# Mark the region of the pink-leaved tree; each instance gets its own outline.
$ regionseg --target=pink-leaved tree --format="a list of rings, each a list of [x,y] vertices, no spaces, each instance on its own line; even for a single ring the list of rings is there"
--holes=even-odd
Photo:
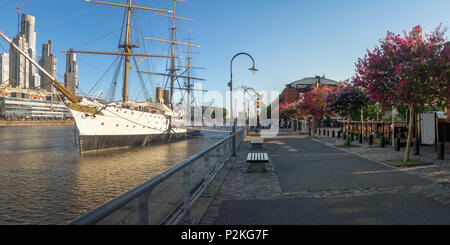
[[[445,45],[445,41],[444,34],[446,30],[439,26],[429,34],[424,35],[420,26],[416,26],[408,33],[404,31],[403,35],[388,32],[385,38],[380,40],[380,45],[376,47],[373,51],[368,51],[364,58],[358,60],[356,64],[356,69],[355,84],[366,88],[371,98],[377,101],[385,108],[396,106],[407,105],[410,113],[409,120],[408,136],[404,158],[405,163],[409,160],[410,146],[412,139],[414,113],[421,110],[424,105],[446,104],[450,93],[449,89],[448,74],[446,71],[449,60],[449,53],[444,49]]]
[[[316,126],[316,120],[321,118],[326,115],[331,114],[331,112],[325,99],[325,97],[333,90],[329,87],[325,85],[324,86],[316,87],[312,90],[305,93],[301,101],[297,106],[301,111],[303,115],[312,115],[312,134],[314,137],[314,130]]]
[[[366,105],[369,100],[364,90],[360,87],[355,86],[352,84],[347,84],[343,86],[338,86],[333,92],[328,94],[325,98],[329,108],[331,111],[336,113],[343,117],[347,117],[349,121],[353,119],[350,115],[359,113],[362,108]],[[347,134],[345,145],[350,145],[350,138]]]

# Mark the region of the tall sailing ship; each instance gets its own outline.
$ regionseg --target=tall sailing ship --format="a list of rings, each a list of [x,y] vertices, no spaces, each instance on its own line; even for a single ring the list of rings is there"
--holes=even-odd
[[[66,52],[107,55],[113,55],[123,57],[123,81],[122,100],[109,102],[91,97],[79,97],[73,94],[39,65],[23,51],[19,48],[0,30],[0,35],[14,48],[19,52],[51,80],[54,87],[61,93],[64,102],[74,117],[78,131],[81,152],[121,147],[138,146],[145,146],[151,142],[167,140],[171,138],[181,139],[187,136],[188,131],[184,125],[186,119],[183,110],[176,110],[173,102],[174,86],[175,81],[179,78],[187,79],[186,89],[188,98],[190,98],[191,80],[204,80],[190,76],[190,69],[199,68],[190,65],[191,54],[190,47],[199,47],[190,43],[177,42],[175,33],[176,29],[176,20],[190,20],[175,15],[177,2],[184,2],[184,0],[174,0],[173,10],[164,10],[133,5],[133,0],[126,0],[126,4],[95,1],[86,2],[125,8],[125,18],[123,43],[118,46],[121,52],[80,51],[71,49]],[[146,39],[169,43],[171,50],[170,55],[159,55],[144,53],[135,53],[132,51],[140,46],[131,42],[131,29],[130,19],[136,10],[153,11],[166,13],[160,15],[172,18],[171,40],[163,40],[149,37]],[[165,76],[170,79],[170,90],[164,90],[160,87],[156,88],[156,101],[136,102],[129,99],[128,94],[129,75],[132,68],[137,67],[140,62],[148,58],[170,58],[170,67],[166,73],[135,70],[139,73],[145,73],[150,75]],[[183,58],[175,55],[175,45],[184,45],[189,47],[188,63],[184,72],[178,75],[175,60]],[[133,56],[135,63],[130,68],[130,60]],[[141,61],[136,61],[135,57],[141,57]]]

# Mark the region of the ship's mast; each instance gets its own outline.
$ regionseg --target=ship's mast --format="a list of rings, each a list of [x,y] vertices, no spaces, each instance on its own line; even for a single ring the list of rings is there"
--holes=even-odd
[[[132,0],[129,0],[129,6],[127,10],[127,17],[126,32],[125,43],[126,44],[122,45],[124,49],[124,53],[130,53],[131,51],[131,44],[130,23],[130,18],[131,12]],[[122,100],[125,105],[128,101],[128,86],[129,72],[129,68],[130,56],[126,56],[125,58],[124,71],[124,80],[123,91]]]
[[[175,51],[175,35],[176,25],[175,21],[176,13],[176,6],[177,0],[174,0],[174,2],[172,14],[172,36],[171,51],[171,55],[173,58]],[[170,103],[173,107],[173,96],[174,90],[173,92],[174,86],[175,66],[175,61],[172,57],[171,59],[170,78]]]
[[[153,38],[148,38],[146,39],[152,40],[166,42],[173,44],[183,45],[188,46],[188,51],[183,53],[185,53],[189,54],[187,58],[188,62],[187,66],[179,65],[178,67],[188,68],[181,74],[183,75],[176,75],[175,72],[178,69],[172,69],[172,64],[170,70],[170,71],[174,70],[173,74],[172,72],[168,73],[160,73],[156,72],[144,71],[137,70],[136,72],[152,75],[168,76],[171,77],[171,81],[180,78],[186,79],[188,80],[188,84],[186,89],[188,92],[188,96],[190,95],[191,87],[192,87],[191,82],[191,80],[194,80],[205,81],[205,79],[193,77],[191,75],[191,69],[206,69],[204,68],[191,66],[191,62],[192,58],[191,54],[195,53],[199,53],[197,52],[193,52],[191,51],[191,47],[200,47],[200,46],[192,44],[191,41],[192,40],[191,36],[191,32],[189,32],[189,39],[188,43],[183,43],[175,41],[170,41]],[[190,20],[183,18],[179,17],[175,17],[175,18],[179,19]],[[159,14],[160,15],[171,17],[167,15]],[[182,74],[187,73],[186,77]],[[175,88],[173,87],[173,89],[177,89]],[[207,90],[203,90],[201,91],[205,91]],[[184,88],[179,88],[182,89]]]
[[[141,71],[137,70],[136,72],[144,73],[152,75],[156,75],[169,76],[170,78],[170,92],[168,104],[173,105],[174,83],[177,78],[185,78],[199,80],[205,80],[203,79],[190,77],[190,75],[187,76],[177,75],[176,72],[179,69],[176,69],[175,60],[176,56],[175,55],[175,45],[185,45],[189,47],[200,47],[191,43],[184,43],[176,41],[176,21],[177,19],[189,21],[193,21],[194,20],[176,16],[176,7],[177,2],[187,2],[184,0],[174,0],[173,10],[171,11],[173,15],[159,14],[159,15],[171,18],[172,19],[171,36],[171,40],[165,40],[154,38],[147,37],[146,39],[157,41],[166,42],[171,44],[171,55],[168,57],[171,57],[170,64],[169,73],[161,73],[146,71]]]
[[[191,54],[195,53],[199,53],[197,52],[192,52],[191,50],[191,46],[188,46],[188,48],[187,55],[188,53],[187,62],[187,66],[178,66],[180,67],[187,68],[186,73],[187,71],[187,78],[186,76],[187,82],[186,88],[187,92],[188,99],[188,103],[190,106],[191,90],[192,90],[191,87],[192,87],[191,83],[191,79],[198,80],[203,80],[204,82],[204,79],[195,78],[191,77],[191,69],[204,69],[206,68],[199,67],[195,67],[191,65],[191,62],[192,58]],[[191,31],[189,31],[188,44],[191,44],[191,39],[192,41],[191,35]]]
[[[86,0],[87,2],[126,8],[126,19],[125,44],[119,44],[119,48],[124,50],[121,52],[107,52],[85,51],[77,51],[73,50],[67,51],[62,51],[65,52],[84,53],[95,54],[116,55],[120,55],[125,56],[124,69],[124,77],[123,88],[122,101],[125,105],[128,101],[128,90],[129,72],[132,67],[130,69],[130,56],[143,56],[142,60],[148,57],[152,57],[175,58],[182,58],[178,57],[164,55],[142,54],[136,54],[132,53],[132,48],[138,48],[139,46],[131,43],[131,28],[130,21],[132,12],[134,9],[147,10],[162,12],[170,13],[173,11],[137,6],[133,6],[132,0],[128,0],[128,4],[120,4],[105,2]]]
[[[191,88],[190,81],[191,59],[191,55],[190,46],[188,46],[188,55],[187,74],[188,78],[187,79],[188,83],[187,84],[187,94],[188,104],[190,107],[190,90]],[[191,33],[189,30],[189,38],[188,43],[191,44]]]

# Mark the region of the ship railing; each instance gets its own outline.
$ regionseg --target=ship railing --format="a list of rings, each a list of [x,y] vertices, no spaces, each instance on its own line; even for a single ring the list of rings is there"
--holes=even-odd
[[[146,225],[158,225],[191,224],[192,220],[190,211],[200,196],[210,195],[209,190],[209,186],[223,166],[232,157],[232,141],[235,140],[235,144],[236,150],[242,142],[247,132],[246,127],[240,127],[236,133],[230,135],[207,148],[193,155],[164,172],[93,210],[74,220],[69,224],[74,225]]]

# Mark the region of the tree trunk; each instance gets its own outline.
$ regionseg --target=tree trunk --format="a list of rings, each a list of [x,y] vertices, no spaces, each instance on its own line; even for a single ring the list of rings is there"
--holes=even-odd
[[[306,127],[304,127],[306,131],[307,127],[307,117],[303,116],[304,122],[304,126]]]
[[[409,118],[409,124],[407,141],[406,143],[406,147],[404,159],[404,163],[407,163],[409,159],[410,149],[410,147],[412,140],[413,124],[414,106],[409,106],[410,113]]]
[[[315,123],[314,116],[313,115],[311,121],[312,119],[311,125],[312,123],[312,135],[314,138],[315,134]]]

